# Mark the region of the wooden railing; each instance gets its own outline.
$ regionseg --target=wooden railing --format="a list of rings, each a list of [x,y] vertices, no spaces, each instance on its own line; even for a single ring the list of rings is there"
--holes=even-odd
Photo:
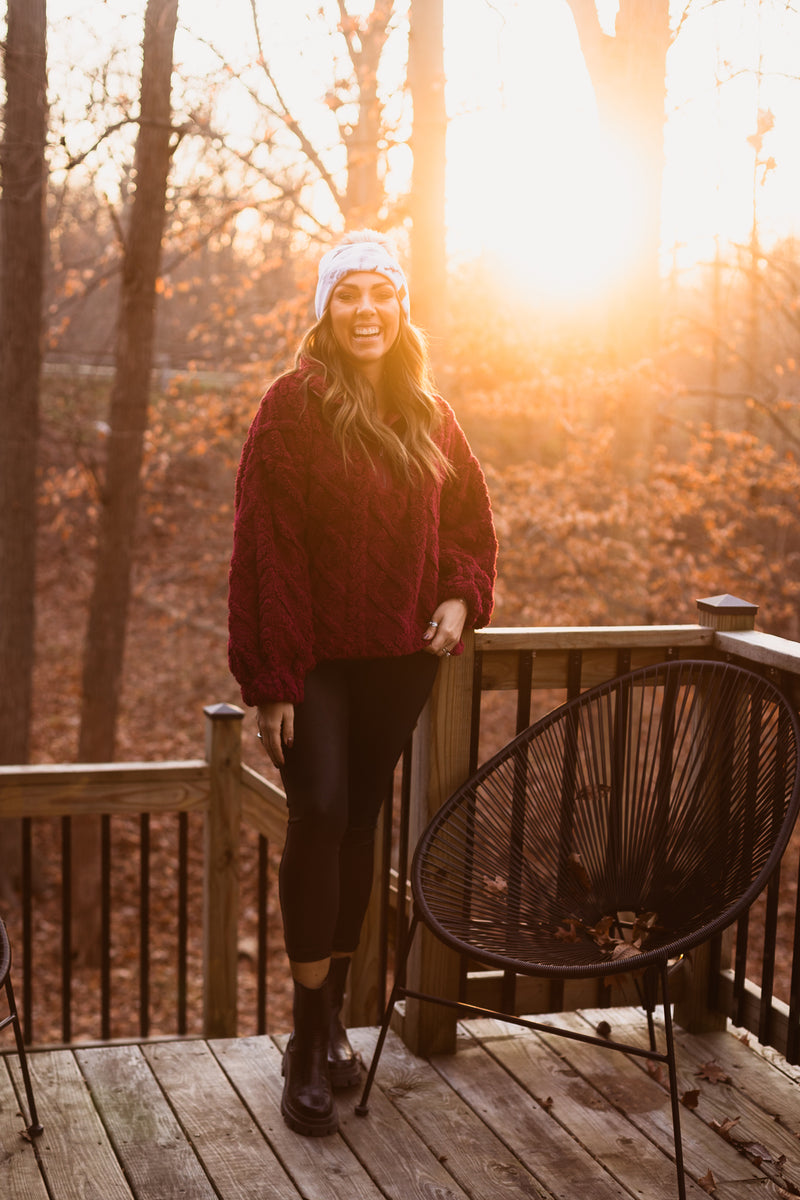
[[[70,821],[94,813],[103,823],[99,905],[102,912],[99,1038],[111,1037],[112,975],[110,940],[112,863],[108,827],[113,816],[136,814],[141,823],[139,922],[139,1037],[150,1034],[149,901],[149,820],[173,813],[177,821],[175,1011],[174,1028],[158,1032],[187,1033],[187,945],[194,927],[188,896],[188,821],[202,825],[201,1032],[210,1037],[267,1029],[266,926],[274,895],[266,881],[266,860],[278,853],[286,830],[283,792],[241,761],[242,710],[226,704],[206,708],[206,759],[178,763],[0,767],[0,830],[14,828],[21,844],[23,895],[16,927],[15,974],[21,971],[25,1033],[36,1041],[34,1000],[38,973],[31,953],[36,920],[31,843],[32,822],[56,818],[62,822],[61,939],[62,1040],[70,1041],[74,1029],[70,895],[81,882],[71,879]],[[386,808],[379,845],[380,871],[353,971],[351,1024],[375,1023],[383,1005],[392,945],[404,936],[408,854],[431,815],[486,755],[555,704],[625,670],[680,656],[733,659],[776,677],[797,705],[800,701],[800,644],[755,632],[755,607],[728,596],[698,602],[698,624],[643,627],[488,629],[468,638],[464,655],[442,664],[432,697],[406,754],[395,806]],[[764,946],[760,981],[748,978],[748,926],[695,953],[684,971],[676,1018],[689,1029],[708,1028],[729,1017],[798,1062],[800,1055],[800,919],[794,914],[794,953],[785,1000],[772,997],[777,932],[787,915],[777,912],[778,880],[761,914],[750,919],[749,943]],[[423,933],[409,968],[409,986],[495,1005],[530,1013],[617,1002],[627,998],[586,981],[562,988],[548,981],[512,980],[484,971],[463,973],[460,960]],[[254,1013],[240,1013],[238,957],[243,904],[240,887],[253,836],[257,842],[257,908],[257,994]],[[455,1022],[450,1010],[409,1001],[400,1019],[401,1033],[415,1052],[429,1054],[454,1048]]]

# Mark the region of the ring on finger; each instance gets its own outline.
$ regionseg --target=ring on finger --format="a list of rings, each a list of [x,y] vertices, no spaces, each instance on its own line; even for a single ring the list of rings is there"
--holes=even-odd
[[[439,627],[439,623],[432,619],[428,622],[428,626],[433,628],[437,628]]]

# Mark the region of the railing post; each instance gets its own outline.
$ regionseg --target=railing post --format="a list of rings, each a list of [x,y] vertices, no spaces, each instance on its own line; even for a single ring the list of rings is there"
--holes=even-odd
[[[711,1006],[716,990],[714,976],[730,967],[732,962],[733,938],[732,929],[727,929],[717,940],[700,945],[693,950],[689,959],[683,966],[681,998],[675,1004],[675,1020],[690,1033],[699,1033],[724,1029],[727,1022],[727,1014]],[[722,632],[753,630],[758,606],[728,594],[724,594],[697,600],[698,623]]]
[[[410,845],[415,845],[430,820],[451,794],[469,776],[474,648],[474,636],[470,633],[464,637],[465,653],[441,663],[430,701],[417,728],[413,744],[410,825]],[[424,926],[420,926],[408,965],[407,984],[412,989],[458,999],[460,957],[431,936]],[[402,1037],[413,1053],[423,1056],[455,1052],[457,1019],[454,1009],[408,999]]]
[[[205,706],[206,726],[206,756],[210,769],[210,786],[208,807],[205,820],[203,922],[204,992],[203,1029],[204,1037],[229,1037],[237,1034],[237,1006],[239,858],[241,812],[241,723],[244,713],[242,709],[228,704]]]

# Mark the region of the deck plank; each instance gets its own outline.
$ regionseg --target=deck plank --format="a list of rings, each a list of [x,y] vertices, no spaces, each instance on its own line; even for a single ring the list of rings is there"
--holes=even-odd
[[[621,1112],[615,1100],[596,1088],[574,1065],[559,1054],[560,1047],[555,1038],[552,1044],[523,1032],[519,1027],[496,1021],[486,1020],[467,1023],[466,1027],[483,1049],[514,1075],[539,1104],[545,1104],[550,1117],[564,1129],[566,1135],[575,1138],[585,1150],[628,1194],[648,1200],[674,1200],[676,1185],[674,1160],[648,1139],[626,1113]],[[627,1105],[643,1112],[661,1105],[662,1099],[651,1080],[643,1079],[641,1088],[629,1091]],[[608,1051],[586,1049],[597,1061],[598,1068],[614,1071],[615,1061],[608,1062]],[[687,1180],[687,1196],[697,1200],[707,1194]],[[671,1124],[668,1120],[669,1137],[665,1142],[671,1151]]]
[[[215,1193],[138,1046],[127,1045],[75,1050],[75,1057],[89,1086],[97,1109],[135,1194],[154,1200],[215,1200]]]
[[[13,1071],[15,1080],[21,1085],[17,1056],[8,1055],[0,1064],[0,1197],[23,1195],[32,1200],[47,1200],[47,1193],[38,1167],[34,1146],[25,1133],[26,1122],[21,1113],[9,1072]]]
[[[643,1060],[548,1035],[538,1035],[628,1116],[634,1125],[672,1158],[673,1150],[673,1135],[669,1095],[667,1089],[649,1074]],[[745,1159],[688,1108],[682,1108],[681,1116],[685,1173],[696,1181],[711,1171],[717,1182],[730,1185],[745,1180],[765,1180],[755,1165]],[[647,1044],[646,1022],[640,1013],[635,1024],[622,1025],[616,1009],[612,1021],[612,1037],[642,1045]],[[558,1014],[547,1018],[555,1024],[585,1032],[595,1029],[595,1019],[601,1011],[591,1014]],[[694,1088],[695,1082],[678,1059],[679,1091],[681,1095]]]
[[[437,1069],[448,1082],[483,1118],[497,1134],[521,1158],[555,1200],[567,1200],[580,1195],[599,1200],[631,1196],[629,1192],[609,1174],[592,1153],[573,1139],[569,1131],[549,1112],[547,1103],[552,1091],[548,1077],[551,1064],[540,1051],[538,1063],[525,1060],[521,1039],[513,1039],[507,1035],[513,1027],[469,1021],[459,1036],[456,1056],[438,1056],[432,1060]],[[493,1044],[491,1055],[481,1037],[473,1034],[482,1031]]]
[[[679,1038],[678,1055],[681,1082],[700,1092],[698,1107],[690,1114],[711,1128],[713,1122],[720,1124],[733,1119],[737,1123],[731,1131],[734,1149],[740,1164],[751,1156],[736,1147],[762,1147],[766,1153],[757,1168],[780,1185],[800,1195],[800,1144],[795,1136],[747,1094],[724,1080],[713,1083],[703,1078],[699,1072],[709,1061],[704,1043],[687,1036]],[[645,1029],[635,1012],[621,1008],[615,1018],[617,1026],[630,1034],[630,1040],[639,1045],[646,1045]],[[725,1046],[719,1048],[716,1063],[732,1081],[736,1068],[733,1061],[736,1039],[729,1037]],[[750,1150],[758,1159],[761,1153]],[[751,1069],[758,1068],[755,1058]],[[583,1015],[591,1020],[592,1012]]]
[[[461,1189],[438,1159],[416,1135],[378,1087],[371,1097],[369,1118],[355,1116],[353,1106],[358,1096],[355,1089],[347,1105],[339,1104],[340,1133],[352,1152],[364,1163],[383,1196],[390,1200],[469,1200],[469,1194]],[[282,1049],[285,1037],[275,1039]]]
[[[43,1126],[43,1133],[36,1141],[36,1150],[50,1195],[61,1200],[132,1200],[132,1194],[105,1130],[98,1116],[76,1060],[70,1051],[42,1051],[28,1056],[39,1118]]]
[[[225,1073],[252,1114],[263,1134],[304,1196],[313,1196],[315,1200],[381,1200],[382,1193],[340,1136],[317,1138],[299,1137],[285,1126],[280,1110],[283,1081],[281,1074],[281,1052],[269,1037],[253,1037],[214,1040],[208,1044]],[[340,1110],[352,1111],[354,1092],[339,1093]]]
[[[414,1057],[395,1034],[390,1033],[385,1044],[374,1087],[379,1087],[431,1151],[474,1200],[548,1200],[549,1196],[526,1167],[489,1128],[468,1104],[448,1086],[443,1078],[426,1060]],[[360,1029],[351,1032],[350,1039],[367,1064],[371,1061],[378,1030]],[[369,1113],[366,1118],[367,1125],[372,1118]]]
[[[308,1139],[290,1133],[280,1115],[282,1038],[198,1040],[31,1051],[29,1058],[44,1135],[31,1144],[22,1135],[14,1052],[9,1048],[0,1062],[0,1196],[5,1200],[278,1200],[575,1200],[673,1200],[676,1191],[668,1093],[639,1059],[494,1021],[469,1021],[459,1027],[459,1053],[425,1062],[414,1057],[393,1034],[389,1037],[365,1119],[355,1115],[359,1086],[337,1094],[340,1132],[330,1138]],[[757,1046],[748,1047],[730,1033],[694,1037],[677,1030],[680,1086],[701,1092],[698,1110],[681,1109],[689,1200],[705,1197],[696,1180],[710,1169],[715,1179],[714,1200],[786,1200],[798,1180],[800,1087],[792,1069]],[[622,1040],[644,1042],[647,1027],[641,1010],[587,1010],[547,1018],[587,1032],[602,1015]],[[712,1121],[741,1115],[735,1134],[766,1146],[770,1161],[754,1161],[713,1130]],[[696,1077],[697,1066],[715,1059],[733,1082],[713,1084]],[[352,1030],[351,1039],[368,1062],[377,1030]]]
[[[192,1144],[221,1200],[298,1200],[300,1194],[271,1150],[247,1109],[231,1087],[227,1078],[206,1044],[202,1040],[144,1045],[143,1052],[158,1081],[168,1096],[176,1115]]]

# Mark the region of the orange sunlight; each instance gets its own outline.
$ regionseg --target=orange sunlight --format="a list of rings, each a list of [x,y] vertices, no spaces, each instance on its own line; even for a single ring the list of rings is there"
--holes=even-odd
[[[449,20],[445,33],[449,123],[447,216],[449,253],[456,264],[476,259],[500,273],[510,288],[552,309],[597,301],[622,279],[631,266],[631,247],[637,244],[633,223],[641,209],[631,191],[624,149],[603,143],[593,95],[568,3],[484,5],[477,0],[460,0],[458,20]],[[800,185],[796,131],[787,115],[797,109],[800,92],[789,50],[800,29],[797,18],[770,5],[716,5],[694,10],[669,52],[662,224],[662,267],[691,267],[713,256],[715,240],[748,242],[755,200],[765,241],[799,231],[795,198]],[[776,112],[775,128],[765,137],[760,162],[774,158],[778,169],[754,169],[754,151],[747,139],[755,131],[760,108]],[[605,31],[613,34],[614,0],[599,0],[598,8]],[[614,196],[626,196],[624,210]],[[756,74],[760,54],[763,74]]]

